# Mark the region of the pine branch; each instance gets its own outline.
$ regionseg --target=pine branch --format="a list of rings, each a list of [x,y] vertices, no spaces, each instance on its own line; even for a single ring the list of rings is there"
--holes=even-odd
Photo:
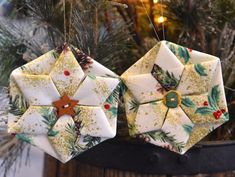
[[[104,14],[110,13],[114,13],[113,8],[108,5],[105,0],[93,1],[95,0],[81,1],[79,5],[73,12],[73,22],[72,20],[73,28],[75,33],[69,38],[77,39],[73,41],[80,50],[88,55],[93,57],[96,60],[105,65],[109,68],[119,73],[125,70],[131,63],[130,58],[132,53],[130,48],[134,46],[131,40],[131,36],[128,31],[128,26],[123,22],[119,19],[115,20],[110,25],[112,26],[106,26],[105,21],[108,17]],[[99,23],[96,25],[96,15],[98,15]],[[124,56],[126,58],[127,54],[129,56],[129,60],[123,60]],[[103,9],[110,9],[104,13]],[[95,24],[96,28],[94,28],[94,22]]]
[[[3,177],[7,177],[9,173],[10,173],[12,169],[15,175],[17,168],[21,168],[23,155],[25,152],[27,155],[25,159],[25,164],[28,164],[29,158],[28,153],[29,155],[30,147],[27,143],[26,143],[18,141],[14,136],[12,139],[9,143],[8,141],[8,147],[4,149],[6,150],[4,151],[0,151],[1,156],[0,156],[3,160],[1,164],[0,163],[1,175],[2,173]],[[10,136],[12,135],[8,135],[6,136]]]
[[[177,141],[174,136],[175,135],[170,135],[170,134],[168,131],[167,133],[160,131],[155,131],[146,133],[145,134],[149,136],[154,140],[156,141],[157,140],[161,141],[165,143],[169,143],[176,151],[181,152],[183,147],[185,146],[185,143],[181,142],[177,142]]]

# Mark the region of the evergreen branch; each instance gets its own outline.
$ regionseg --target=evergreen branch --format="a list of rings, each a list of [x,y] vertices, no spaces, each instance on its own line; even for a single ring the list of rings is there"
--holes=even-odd
[[[88,143],[86,145],[87,148],[90,148],[101,142],[101,137],[95,137],[87,135],[83,137],[83,142],[84,142]]]
[[[3,177],[7,177],[13,168],[14,175],[16,173],[17,168],[20,168],[22,163],[23,154],[26,153],[27,155],[25,159],[25,164],[28,164],[29,158],[28,153],[29,155],[30,150],[30,146],[22,141],[17,141],[15,137],[14,136],[11,142],[10,141],[8,142],[9,146],[5,151],[0,153],[0,156],[3,160],[1,164],[0,163],[1,175],[2,173]],[[6,136],[10,136],[12,135],[8,135]],[[14,140],[14,143],[10,143],[13,142]]]
[[[181,142],[177,142],[177,140],[176,140],[174,135],[170,135],[170,133],[168,132],[166,133],[162,131],[154,131],[146,133],[145,132],[146,135],[151,137],[152,139],[156,141],[156,140],[161,141],[165,143],[169,143],[176,151],[181,152],[185,145],[185,143]]]
[[[70,134],[69,135],[66,139],[67,144],[70,150],[72,156],[74,157],[86,150],[86,147],[79,145],[79,142],[78,144],[77,139],[81,136],[77,134],[77,126],[76,128],[75,124],[68,124],[66,127],[66,132]]]
[[[130,106],[130,110],[131,110],[135,112],[137,112],[139,107],[139,103],[134,100],[132,100],[129,102]]]
[[[28,102],[25,100],[24,96],[20,95],[16,95],[14,98],[14,100],[11,96],[10,98],[9,107],[10,105],[9,113],[11,113],[16,116],[20,116],[24,114],[28,108],[29,106]]]

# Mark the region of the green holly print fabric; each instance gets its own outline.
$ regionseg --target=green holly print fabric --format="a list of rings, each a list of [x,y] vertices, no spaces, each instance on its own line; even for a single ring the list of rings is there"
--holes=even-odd
[[[124,96],[126,112],[130,135],[141,137],[146,141],[178,153],[183,154],[195,144],[213,130],[225,122],[229,120],[229,118],[223,86],[221,67],[219,58],[203,53],[166,41],[161,41],[125,72],[120,77],[127,87],[124,91]]]

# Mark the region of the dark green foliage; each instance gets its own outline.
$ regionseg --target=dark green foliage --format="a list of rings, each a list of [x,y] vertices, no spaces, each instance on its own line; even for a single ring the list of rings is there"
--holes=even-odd
[[[210,102],[209,102],[211,106],[214,105],[218,105],[220,97],[219,85],[217,85],[213,87],[209,96],[211,99],[208,99],[212,101]]]
[[[43,118],[44,118],[43,122],[48,126],[48,136],[56,136],[58,133],[58,131],[53,131],[53,127],[55,124],[57,120],[56,113],[55,114],[54,110],[50,110],[50,108],[43,108],[40,110]]]
[[[187,64],[189,62],[190,56],[187,48],[182,46],[177,45],[167,41],[166,44],[168,47],[172,52],[173,53],[178,57],[181,59],[183,59],[184,63]]]
[[[180,57],[184,59],[185,64],[187,64],[190,58],[189,52],[188,52],[187,48],[180,46],[178,46],[178,54]]]
[[[183,126],[183,128],[188,135],[190,135],[192,132],[193,127],[190,125],[185,124],[181,126]]]
[[[108,110],[112,113],[113,116],[117,116],[118,110],[116,107],[113,107]]]
[[[167,45],[171,51],[174,55],[177,55],[177,52],[175,46],[169,42],[166,42]]]
[[[218,26],[220,28],[222,28],[225,24],[226,22],[233,23],[233,22],[235,15],[235,1],[233,0],[214,0],[212,4],[212,9],[214,21]]]
[[[74,9],[72,21],[75,32],[76,37],[72,37],[73,41],[79,49],[83,52],[89,55],[107,67],[120,74],[131,65],[134,58],[131,50],[134,46],[131,35],[129,33],[128,27],[121,18],[115,18],[118,20],[111,20],[107,18],[107,15],[111,17],[114,13],[118,15],[115,10],[107,1],[103,0],[89,0],[78,3],[78,8]]]
[[[57,120],[56,114],[55,114],[54,110],[50,110],[50,108],[42,108],[40,111],[44,119],[43,122],[50,127],[53,127]]]
[[[22,44],[18,44],[10,43],[12,42],[7,40],[9,39],[2,39],[1,41],[1,36],[0,37],[0,64],[0,85],[3,86],[7,86],[10,74],[14,69],[26,63],[22,58],[22,56],[25,51],[25,46]],[[0,29],[0,34],[1,34],[1,30]],[[2,41],[2,45],[1,43]]]
[[[145,134],[150,137],[154,140],[158,140],[163,142],[165,143],[167,142],[172,145],[173,148],[179,152],[182,152],[182,148],[186,145],[182,142],[177,142],[174,136],[175,135],[170,135],[170,134],[168,131],[167,133],[160,131],[154,131],[146,133]]]
[[[25,142],[29,143],[33,142],[32,141],[31,137],[28,136],[24,134],[17,134],[16,137],[18,139]]]
[[[195,114],[207,115],[213,113],[214,111],[212,108],[208,107],[201,107],[197,108],[197,110],[195,112]]]
[[[195,107],[195,105],[191,99],[187,97],[182,98],[182,101],[181,102],[184,106],[189,107]]]
[[[206,69],[204,66],[198,63],[199,64],[195,64],[194,67],[197,73],[201,76],[207,76]]]
[[[212,87],[210,94],[209,93],[208,98],[209,106],[200,107],[196,109],[195,114],[208,115],[215,113],[217,111],[221,111],[219,107],[220,95],[219,85],[214,85],[216,86]],[[228,112],[223,112],[222,117],[223,121],[225,121],[229,120],[229,116]]]
[[[127,87],[123,81],[121,81],[119,85],[120,85],[120,93],[122,97],[126,92],[128,88]]]
[[[161,67],[155,64],[154,65],[154,66],[151,72],[152,74],[162,86],[163,87],[167,90],[175,89],[178,85],[179,81],[174,75],[173,73],[169,73],[168,71],[164,71]]]
[[[54,131],[51,129],[50,129],[47,134],[49,136],[56,136],[59,132],[58,131]]]
[[[16,116],[20,116],[23,115],[29,106],[28,102],[25,99],[22,95],[16,95],[13,100],[12,96],[11,98],[10,96],[10,101],[9,103],[10,107],[9,112]]]
[[[135,111],[133,112],[137,112],[139,107],[139,103],[137,101],[133,100],[132,100],[129,102],[130,106],[130,110]]]
[[[83,137],[83,142],[84,142],[88,143],[86,145],[87,148],[90,148],[101,142],[101,138],[99,137],[93,137],[91,136],[87,135]]]
[[[66,139],[68,145],[71,152],[71,154],[73,157],[92,147],[97,144],[101,142],[101,138],[99,137],[94,137],[87,135],[83,137],[81,135],[77,135],[77,126],[76,128],[75,124],[68,124],[66,127],[66,131],[70,134]],[[82,146],[77,143],[78,138],[83,138],[83,142],[86,143],[85,146]]]
[[[120,89],[120,85],[118,85],[113,91],[112,93],[106,100],[107,103],[114,104],[115,102],[119,102],[119,97]]]
[[[79,146],[77,142],[77,140],[78,136],[76,132],[76,128],[75,124],[67,124],[66,129],[66,130],[69,134],[70,135],[66,138],[66,142],[71,152],[71,155],[74,157],[81,153],[85,150],[86,150],[86,147]]]
[[[213,112],[218,110],[219,108],[218,104],[219,104],[220,91],[219,90],[219,85],[214,86],[211,90],[210,95],[209,93],[208,98],[209,106],[203,107],[196,108],[198,109],[194,112],[197,113],[204,115],[211,114],[213,113]]]
[[[72,135],[76,135],[76,128],[74,124],[67,124],[66,129],[67,132]]]

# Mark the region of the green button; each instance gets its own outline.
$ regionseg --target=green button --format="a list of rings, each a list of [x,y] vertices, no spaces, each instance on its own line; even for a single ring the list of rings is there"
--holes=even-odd
[[[179,106],[181,102],[181,97],[179,93],[176,91],[172,90],[168,92],[167,92],[164,98],[164,102],[167,107],[171,108],[175,108]]]

